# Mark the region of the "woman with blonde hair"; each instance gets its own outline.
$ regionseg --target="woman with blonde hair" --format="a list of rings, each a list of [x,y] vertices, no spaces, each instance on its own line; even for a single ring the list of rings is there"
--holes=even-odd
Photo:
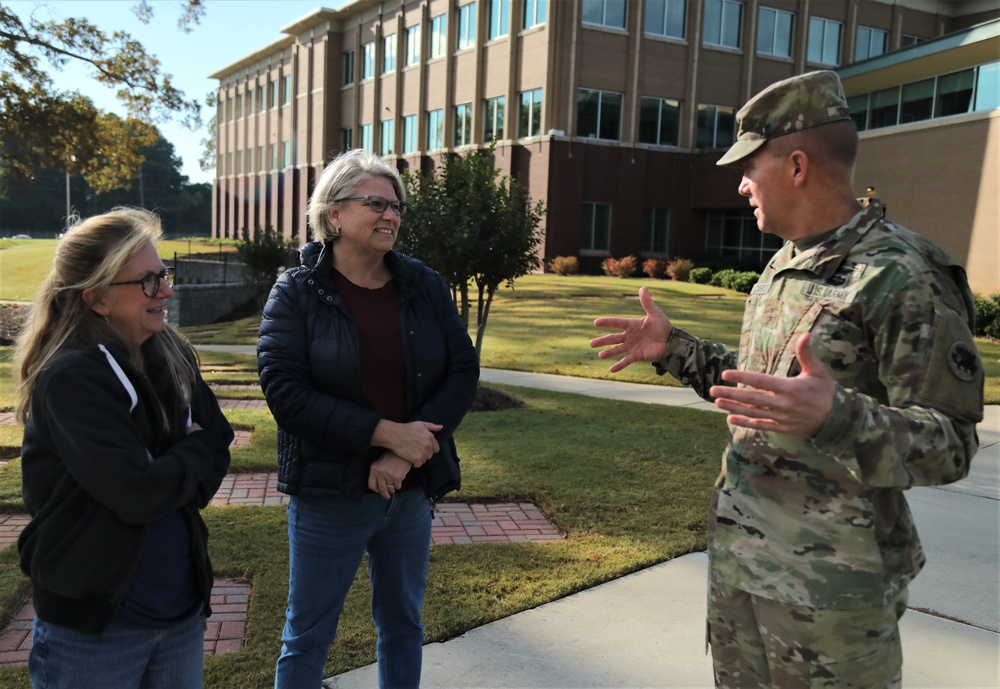
[[[193,689],[202,687],[204,618],[208,617],[213,575],[207,551],[207,529],[198,511],[209,503],[228,469],[233,433],[214,396],[200,376],[194,348],[166,324],[166,301],[172,296],[171,277],[154,248],[162,233],[156,215],[137,209],[118,209],[87,219],[69,230],[57,246],[52,268],[35,299],[29,320],[16,345],[14,364],[19,396],[16,417],[25,426],[22,447],[22,496],[32,519],[18,540],[22,571],[31,578],[35,616],[28,668],[33,688]]]

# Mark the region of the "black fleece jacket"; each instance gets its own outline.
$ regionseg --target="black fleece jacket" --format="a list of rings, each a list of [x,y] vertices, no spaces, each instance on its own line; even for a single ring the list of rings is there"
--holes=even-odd
[[[348,308],[333,286],[331,246],[310,242],[300,252],[302,265],[285,272],[274,285],[264,309],[258,344],[258,368],[265,397],[279,428],[279,490],[297,496],[360,499],[366,490],[372,453],[371,438],[382,416],[367,404],[362,381],[357,328]],[[400,327],[404,354],[407,420],[443,424],[443,430],[435,434],[441,450],[422,466],[425,492],[432,500],[460,487],[459,463],[452,435],[474,401],[479,379],[479,358],[442,277],[419,261],[390,250],[384,259],[401,292]]]
[[[192,555],[207,617],[213,577],[207,550],[207,529],[198,511],[209,503],[228,470],[233,432],[210,389],[199,376],[190,415],[203,429],[186,435],[187,411],[177,395],[161,391],[162,407],[171,418],[166,429],[157,392],[170,386],[150,383],[161,378],[162,368],[147,364],[148,377],[130,364],[125,353],[107,347],[136,394],[134,400],[102,349],[96,344],[78,348],[65,348],[52,357],[38,377],[22,445],[22,496],[32,519],[18,540],[22,571],[31,578],[35,611],[44,621],[98,634],[114,616],[139,561],[149,523],[179,508],[191,532]]]

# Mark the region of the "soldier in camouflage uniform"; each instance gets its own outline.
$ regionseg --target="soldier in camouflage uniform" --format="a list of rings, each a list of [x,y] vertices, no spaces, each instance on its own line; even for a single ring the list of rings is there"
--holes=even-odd
[[[740,190],[754,208],[759,228],[788,240],[768,264],[747,302],[738,353],[675,328],[644,287],[639,291],[645,318],[598,318],[594,325],[622,331],[592,339],[602,358],[624,355],[610,370],[616,372],[636,361],[650,361],[729,413],[730,440],[713,496],[709,524],[709,634],[717,687],[854,687],[868,689],[900,686],[902,658],[897,622],[906,607],[907,586],[926,561],[902,490],[915,486],[942,485],[965,477],[978,444],[974,425],[982,419],[984,374],[973,339],[974,305],[962,267],[934,244],[887,220],[877,200],[862,209],[852,188],[857,136],[837,75],[824,70],[771,85],[740,109],[738,140],[718,163],[743,167]]]

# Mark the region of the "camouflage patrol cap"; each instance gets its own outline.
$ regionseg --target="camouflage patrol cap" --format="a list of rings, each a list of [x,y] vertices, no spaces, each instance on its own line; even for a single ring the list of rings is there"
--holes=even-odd
[[[753,153],[769,139],[825,124],[850,119],[849,110],[839,77],[835,72],[825,70],[807,73],[774,83],[759,93],[744,105],[737,114],[739,129],[736,141],[716,164],[720,166],[732,165]]]

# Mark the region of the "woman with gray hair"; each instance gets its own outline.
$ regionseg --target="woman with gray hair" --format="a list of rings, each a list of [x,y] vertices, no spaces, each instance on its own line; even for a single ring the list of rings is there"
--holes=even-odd
[[[19,396],[16,417],[24,426],[22,449],[22,496],[32,519],[18,540],[21,568],[31,579],[35,616],[28,670],[34,688],[99,687],[113,689],[201,689],[203,671],[203,622],[208,616],[213,577],[207,550],[207,530],[198,510],[208,505],[228,469],[233,431],[201,376],[192,346],[166,324],[165,303],[172,296],[171,277],[153,246],[162,236],[157,216],[141,210],[119,209],[88,219],[70,229],[57,245],[52,269],[40,289],[27,324],[16,345],[14,364]]]
[[[324,170],[311,196],[306,213],[315,239],[300,250],[301,265],[284,273],[273,287],[264,310],[258,346],[258,366],[263,392],[279,427],[279,489],[291,496],[288,511],[290,562],[288,605],[275,681],[276,689],[318,689],[347,593],[366,551],[372,588],[372,613],[376,628],[380,688],[419,687],[423,644],[422,605],[427,580],[433,501],[461,485],[453,434],[475,398],[479,374],[478,357],[442,277],[418,261],[392,250],[406,206],[398,172],[373,153],[355,149],[338,157]]]

